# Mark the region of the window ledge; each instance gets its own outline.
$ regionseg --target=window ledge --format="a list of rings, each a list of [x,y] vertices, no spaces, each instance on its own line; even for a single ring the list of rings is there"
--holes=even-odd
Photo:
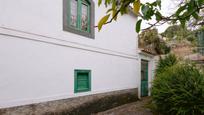
[[[95,39],[95,35],[91,33],[79,30],[68,26],[63,26],[63,30],[66,32],[69,32],[83,36],[88,38]]]

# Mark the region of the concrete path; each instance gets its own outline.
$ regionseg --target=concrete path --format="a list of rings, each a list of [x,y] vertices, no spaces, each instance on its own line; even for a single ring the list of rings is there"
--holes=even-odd
[[[149,109],[145,107],[150,101],[151,100],[150,97],[147,97],[143,98],[140,100],[136,102],[120,106],[106,111],[95,114],[96,115],[153,115],[153,114],[150,109]]]

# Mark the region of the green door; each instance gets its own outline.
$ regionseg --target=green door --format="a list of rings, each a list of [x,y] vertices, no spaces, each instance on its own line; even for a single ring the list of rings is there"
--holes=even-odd
[[[141,95],[142,97],[147,96],[148,96],[148,61],[144,60],[142,60],[141,63]]]

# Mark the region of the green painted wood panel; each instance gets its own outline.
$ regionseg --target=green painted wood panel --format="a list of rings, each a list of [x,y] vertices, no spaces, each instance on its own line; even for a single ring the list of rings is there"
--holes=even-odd
[[[144,60],[142,60],[141,63],[141,95],[142,97],[147,96],[148,96],[148,61]]]
[[[91,89],[91,71],[89,70],[75,70],[75,86],[74,91],[75,93],[82,92],[90,91]]]

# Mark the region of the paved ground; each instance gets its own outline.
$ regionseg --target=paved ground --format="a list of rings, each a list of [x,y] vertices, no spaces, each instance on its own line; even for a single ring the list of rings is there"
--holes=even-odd
[[[151,99],[149,98],[151,97],[147,97],[143,98],[139,101],[132,103],[120,106],[106,111],[95,114],[96,115],[153,115],[153,114],[150,109],[148,109],[145,107]]]

